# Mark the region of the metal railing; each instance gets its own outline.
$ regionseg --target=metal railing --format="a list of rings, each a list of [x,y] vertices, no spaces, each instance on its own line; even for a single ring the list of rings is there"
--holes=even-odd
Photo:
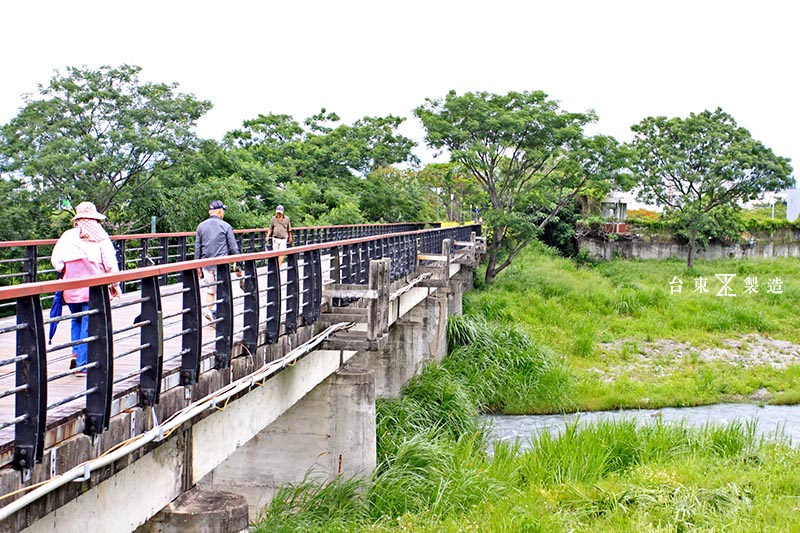
[[[121,270],[168,264],[193,259],[195,232],[117,235],[111,237],[117,251],[117,258]],[[56,274],[49,261],[52,249],[58,239],[0,242],[0,286],[56,279]],[[293,228],[293,246],[299,246],[386,234],[419,230],[425,227],[438,227],[439,223],[396,223],[392,224],[368,224]],[[253,253],[271,250],[271,244],[266,237],[267,228],[234,230],[241,253]],[[162,284],[167,280],[161,279]]]
[[[233,356],[253,357],[259,345],[276,343],[280,337],[317,322],[324,306],[346,305],[348,301],[336,298],[323,303],[323,287],[327,284],[367,284],[370,260],[390,258],[390,280],[395,281],[415,273],[418,254],[442,250],[443,242],[469,241],[472,234],[481,234],[479,225],[402,232],[325,242],[338,236],[334,233],[310,231],[302,236],[303,244],[283,251],[251,251],[235,256],[150,266],[117,273],[81,279],[44,281],[0,288],[0,304],[9,304],[17,315],[0,320],[0,421],[0,451],[13,449],[12,466],[25,471],[43,459],[45,428],[63,418],[83,415],[83,433],[96,436],[108,428],[113,397],[134,390],[141,406],[155,406],[164,388],[194,386],[204,371],[229,368]],[[89,286],[89,302],[85,311],[52,315],[42,306],[55,292]],[[66,327],[49,342],[50,328],[88,316],[88,334],[73,341]],[[73,351],[80,344],[88,344],[88,363],[70,368]],[[109,297],[108,285],[121,282],[136,288],[113,302]],[[217,280],[213,284],[201,276],[202,268],[216,268]],[[242,265],[241,277],[230,270],[233,265]],[[216,296],[209,302],[207,290],[216,288]],[[164,285],[162,279],[176,279],[176,283]],[[279,268],[279,255],[285,258]]]

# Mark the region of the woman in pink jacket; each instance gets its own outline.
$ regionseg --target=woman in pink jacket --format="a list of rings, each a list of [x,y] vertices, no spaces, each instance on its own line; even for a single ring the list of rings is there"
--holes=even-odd
[[[92,202],[82,202],[76,208],[76,214],[73,218],[73,228],[64,232],[55,245],[51,257],[51,263],[58,272],[62,272],[62,279],[80,278],[118,271],[116,251],[108,235],[99,222],[107,218],[98,211]],[[89,311],[89,286],[62,292],[72,314]],[[83,343],[75,346],[70,368],[78,367],[78,374],[86,374],[84,366],[88,364],[88,343]],[[88,338],[89,315],[72,318],[71,337],[72,341]],[[119,287],[115,285],[111,287],[111,299],[119,295]]]

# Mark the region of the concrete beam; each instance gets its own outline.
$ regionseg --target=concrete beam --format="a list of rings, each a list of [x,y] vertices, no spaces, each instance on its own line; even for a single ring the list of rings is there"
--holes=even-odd
[[[211,490],[222,490],[237,493],[247,498],[253,517],[270,502],[275,491],[283,485],[298,483],[306,479],[312,479],[317,482],[326,482],[338,476],[351,477],[370,477],[376,465],[375,394],[373,373],[367,370],[348,368],[333,374],[248,442],[199,482],[201,487]]]
[[[82,494],[35,521],[26,531],[32,532],[59,531],[82,531],[89,523],[96,531],[111,532],[130,532],[148,520],[228,457],[240,446],[251,439],[352,357],[354,352],[317,350],[307,355],[268,380],[263,386],[255,389],[226,405],[220,405],[217,412],[199,421],[182,432],[177,432],[158,445],[150,447],[135,462],[123,461],[119,472],[99,473],[104,480],[99,483],[94,477],[84,483]],[[19,531],[16,526],[9,531]]]

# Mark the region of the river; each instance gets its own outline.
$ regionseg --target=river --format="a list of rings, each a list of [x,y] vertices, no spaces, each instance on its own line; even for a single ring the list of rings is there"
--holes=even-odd
[[[489,424],[490,434],[493,440],[512,440],[519,438],[523,449],[531,447],[531,439],[543,431],[548,431],[554,435],[562,432],[567,424],[579,419],[579,424],[587,424],[603,420],[635,420],[640,423],[651,423],[660,417],[663,422],[684,422],[690,425],[702,426],[708,423],[725,424],[735,421],[742,422],[755,421],[757,434],[770,438],[779,437],[788,439],[795,445],[800,442],[800,405],[779,406],[747,404],[723,404],[695,407],[608,411],[578,413],[562,415],[501,415],[485,416],[481,418]]]

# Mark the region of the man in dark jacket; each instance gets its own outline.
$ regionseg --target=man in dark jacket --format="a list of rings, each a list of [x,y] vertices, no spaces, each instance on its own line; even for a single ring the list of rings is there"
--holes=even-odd
[[[209,206],[209,217],[198,225],[196,232],[195,249],[195,259],[205,259],[240,254],[231,225],[223,220],[226,208],[221,200],[213,200]],[[198,274],[203,280],[205,302],[203,306],[203,316],[210,321],[214,320],[213,313],[217,290],[217,265],[199,269]]]

